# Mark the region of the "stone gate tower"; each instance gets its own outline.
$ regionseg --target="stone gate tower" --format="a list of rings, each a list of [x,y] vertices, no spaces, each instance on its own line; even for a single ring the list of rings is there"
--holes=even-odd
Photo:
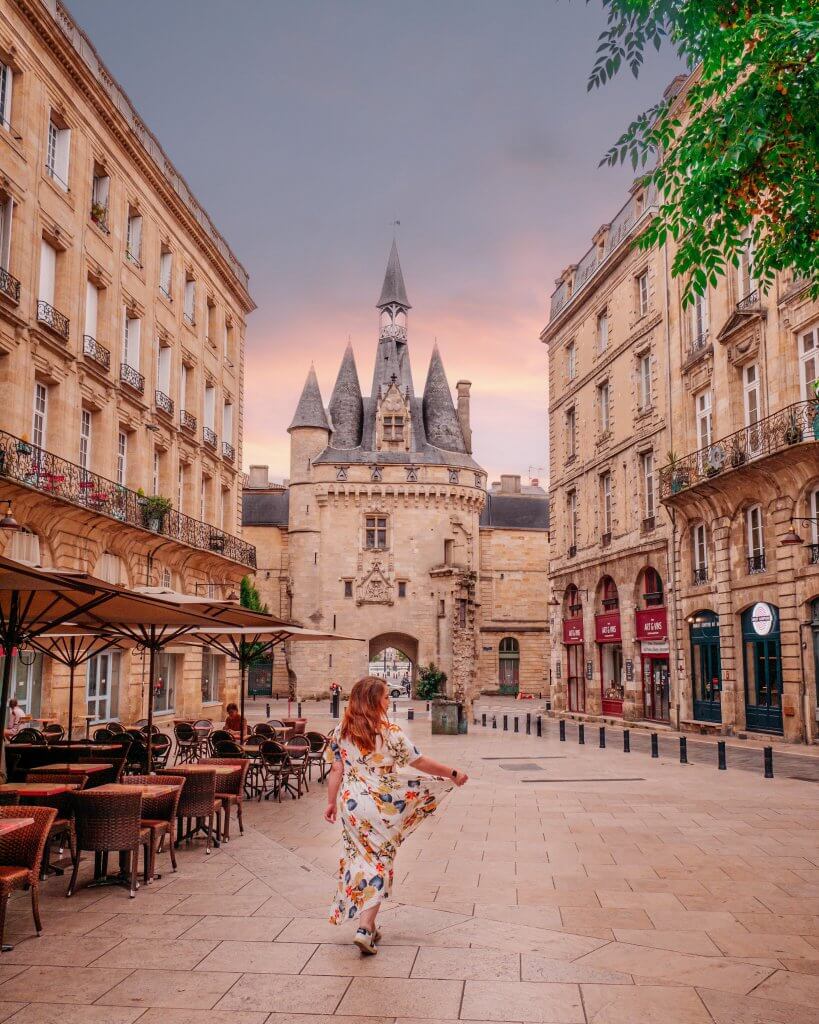
[[[438,347],[433,350],[422,397],[415,394],[408,343],[409,304],[396,245],[393,241],[378,305],[380,325],[370,397],[363,397],[352,347],[345,351],[329,403],[325,409],[315,372],[311,367],[289,431],[291,443],[288,532],[291,616],[307,625],[363,638],[366,643],[338,642],[293,645],[289,661],[300,696],[325,693],[334,679],[346,686],[366,672],[369,659],[389,645],[402,651],[416,664],[434,662],[448,674],[450,693],[471,696],[477,681],[476,581],[479,568],[479,519],[486,500],[486,472],[472,459],[468,381],[458,381],[456,410]]]

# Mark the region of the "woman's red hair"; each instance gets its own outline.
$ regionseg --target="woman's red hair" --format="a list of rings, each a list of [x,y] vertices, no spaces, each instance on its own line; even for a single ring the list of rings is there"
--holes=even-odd
[[[386,684],[383,679],[373,676],[368,676],[359,680],[353,685],[341,725],[341,738],[351,740],[364,755],[375,751],[377,737],[386,729],[389,723],[383,707],[383,698],[386,691]]]

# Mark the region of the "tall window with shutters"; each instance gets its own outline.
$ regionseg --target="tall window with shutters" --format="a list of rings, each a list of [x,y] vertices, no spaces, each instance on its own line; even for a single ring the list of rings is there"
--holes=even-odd
[[[612,528],[612,485],[611,474],[608,472],[601,475],[599,480],[600,494],[601,528],[604,543],[608,543],[611,538]]]
[[[183,317],[190,327],[195,325],[196,283],[192,276],[188,275],[185,282]]]
[[[640,456],[643,497],[644,520],[646,527],[654,525],[656,511],[655,492],[654,452],[645,452]]]
[[[651,363],[651,355],[649,351],[640,355],[638,363],[639,387],[639,411],[645,411],[651,408],[652,404]]]
[[[172,301],[172,296],[171,292],[172,282],[173,255],[171,251],[167,246],[163,245],[160,253],[159,276],[159,289],[166,299]]]
[[[10,271],[11,253],[13,202],[11,196],[0,194],[0,269]]]
[[[573,460],[576,456],[576,413],[573,407],[566,412],[566,442],[567,460]]]
[[[819,396],[819,325],[814,325],[811,329],[801,334],[799,340],[800,388],[802,401],[806,401]]]
[[[92,427],[92,415],[89,409],[81,409],[81,415],[79,449],[79,464],[83,470],[88,470],[90,466],[91,443]]]
[[[70,141],[71,134],[70,130],[56,113],[52,111],[48,127],[46,150],[46,174],[63,191],[68,191],[69,171]]]
[[[41,449],[46,447],[47,431],[48,389],[46,385],[40,382],[35,382],[34,393],[32,430],[32,440],[35,447]]]
[[[117,483],[121,486],[127,486],[127,467],[128,445],[128,437],[125,431],[119,430],[118,435],[117,462]]]
[[[746,516],[746,526],[748,561],[748,572],[752,574],[764,572],[766,568],[766,562],[764,541],[763,518],[761,506],[755,505],[747,509]]]
[[[691,528],[691,541],[694,577],[693,581],[694,585],[702,585],[708,581],[708,551],[707,530],[704,523],[697,523]]]
[[[11,120],[12,106],[12,95],[14,75],[11,67],[0,60],[0,127],[8,131],[12,128]]]
[[[387,547],[387,517],[383,516],[374,515],[365,517],[365,543],[364,545],[367,550],[385,550]]]
[[[597,321],[597,343],[598,351],[602,353],[608,348],[609,332],[608,311],[605,309],[598,314]]]
[[[132,316],[126,307],[124,318],[122,362],[132,369],[139,371],[140,363],[141,331],[141,321],[138,317]]]
[[[137,209],[133,207],[129,207],[128,214],[126,240],[126,259],[137,267],[141,267],[142,239],[142,226],[143,220]]]

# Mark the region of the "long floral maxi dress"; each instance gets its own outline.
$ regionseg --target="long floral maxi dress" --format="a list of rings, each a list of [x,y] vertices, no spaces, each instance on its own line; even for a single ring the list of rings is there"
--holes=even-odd
[[[391,723],[381,737],[376,751],[364,755],[351,740],[341,738],[339,724],[331,736],[325,756],[330,763],[341,762],[344,772],[338,803],[343,833],[344,855],[340,858],[338,891],[329,916],[330,923],[342,924],[389,897],[394,877],[394,860],[400,843],[438,806],[437,796],[449,791],[451,786],[439,780],[414,778],[400,775],[398,769],[406,766],[420,757],[420,752],[399,726]]]

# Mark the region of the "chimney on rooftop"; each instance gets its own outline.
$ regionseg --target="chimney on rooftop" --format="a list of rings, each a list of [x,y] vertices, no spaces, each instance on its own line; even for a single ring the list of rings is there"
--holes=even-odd
[[[259,489],[269,487],[269,469],[268,465],[251,465],[249,469],[248,486],[250,488]]]
[[[501,474],[501,493],[506,494],[517,494],[521,493],[521,475]]]
[[[456,383],[457,395],[457,414],[467,454],[472,454],[472,436],[470,422],[470,397],[471,381],[461,380]]]

